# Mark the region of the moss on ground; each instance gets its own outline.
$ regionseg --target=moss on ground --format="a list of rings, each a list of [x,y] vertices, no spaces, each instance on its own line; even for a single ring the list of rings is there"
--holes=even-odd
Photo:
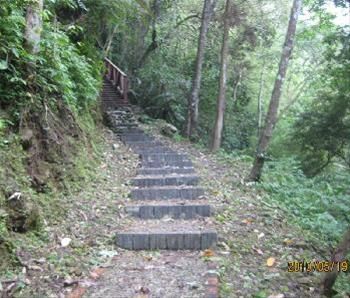
[[[49,153],[54,157],[52,162],[46,161],[47,156],[40,159],[38,165],[38,170],[44,177],[44,182],[40,189],[33,187],[34,182],[28,163],[30,153],[26,149],[18,133],[10,132],[0,134],[0,260],[0,277],[5,275],[10,271],[15,270],[21,262],[18,256],[17,248],[23,246],[34,249],[47,241],[45,227],[59,222],[64,219],[65,214],[70,207],[67,197],[82,189],[84,185],[93,179],[96,167],[99,163],[100,151],[102,140],[100,130],[96,126],[96,119],[88,114],[83,117],[77,118],[77,124],[82,130],[82,135],[79,139],[66,135],[67,144],[63,155],[58,151],[59,146]],[[13,199],[9,200],[12,195]]]

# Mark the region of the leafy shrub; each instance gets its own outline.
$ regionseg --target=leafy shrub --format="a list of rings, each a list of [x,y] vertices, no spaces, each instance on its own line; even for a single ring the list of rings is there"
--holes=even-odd
[[[331,171],[322,175],[312,178],[307,178],[303,173],[298,162],[293,159],[285,159],[267,163],[263,183],[259,186],[268,192],[266,199],[283,208],[289,215],[293,217],[296,223],[318,235],[328,241],[334,241],[338,240],[350,222],[350,195],[348,191],[348,187],[350,179],[350,174],[345,171]]]

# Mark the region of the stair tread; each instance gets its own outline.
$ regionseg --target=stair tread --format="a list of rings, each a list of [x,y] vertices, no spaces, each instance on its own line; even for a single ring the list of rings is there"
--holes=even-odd
[[[191,200],[177,199],[169,199],[163,201],[157,200],[137,201],[132,201],[128,202],[125,206],[135,207],[136,206],[189,206],[196,205],[200,206],[201,205],[210,205],[206,199],[195,199]]]
[[[199,190],[204,190],[203,188],[199,186],[183,185],[174,186],[170,185],[171,186],[151,186],[146,188],[142,187],[133,186],[132,190],[165,190],[169,189],[174,190],[196,190],[201,189]]]
[[[176,178],[199,178],[199,176],[192,173],[188,174],[182,174],[172,173],[168,173],[170,174],[160,175],[138,175],[134,178],[132,180],[150,179],[159,179]]]
[[[182,174],[181,172],[180,174],[176,173],[164,173],[166,174],[155,175],[151,174],[147,174],[145,175],[139,174],[134,178],[131,180],[140,179],[158,179],[175,178],[201,178],[194,173]]]
[[[181,167],[170,165],[165,165],[167,166],[159,167],[143,167],[139,169],[146,170],[150,170],[154,171],[161,170],[171,170],[175,169],[173,170],[180,169],[194,169],[194,167],[192,166],[185,166]]]
[[[176,220],[165,218],[167,219],[150,219],[149,220],[137,219],[133,220],[133,222],[129,223],[124,227],[119,230],[118,233],[173,233],[178,232],[187,233],[196,232],[207,231],[216,232],[215,228],[213,224],[209,218],[201,218],[190,220],[176,219]]]

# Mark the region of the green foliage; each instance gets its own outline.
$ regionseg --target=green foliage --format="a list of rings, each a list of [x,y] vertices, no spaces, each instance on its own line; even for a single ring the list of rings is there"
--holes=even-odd
[[[79,53],[79,51],[75,45],[71,43],[67,35],[61,31],[52,31],[48,28],[43,36],[42,47],[42,56],[40,62],[38,80],[45,90],[43,91],[48,94],[62,93],[63,99],[72,107],[80,109],[87,107],[96,100],[100,84],[99,83],[100,79],[95,76],[100,73],[96,69],[100,69],[101,63],[95,62]]]
[[[175,123],[179,126],[184,123],[186,107],[186,94],[190,84],[190,78],[187,74],[177,75],[179,68],[185,67],[182,65],[176,65],[176,61],[165,52],[161,51],[158,56],[152,59],[152,64],[148,64],[141,70],[139,74],[141,82],[142,82],[136,91],[139,99],[139,104],[144,108],[146,112],[154,118],[161,118],[171,123]],[[168,64],[163,63],[163,59],[168,59]],[[168,57],[161,57],[165,55]]]
[[[175,135],[174,133],[173,140],[176,142],[183,142],[184,140],[183,136],[177,133]]]
[[[346,164],[350,166],[350,93],[350,53],[349,34],[344,32],[340,32],[334,36],[329,36],[327,40],[328,45],[327,62],[322,79],[324,84],[318,93],[311,106],[304,112],[300,116],[295,125],[295,132],[293,137],[299,141],[303,155],[302,164],[306,174],[311,175],[317,174],[335,158],[342,160]]]
[[[24,21],[25,3],[17,3],[7,2],[0,10],[1,17],[0,24],[0,90],[1,94],[0,105],[9,110],[14,118],[19,118],[19,111],[30,102],[34,104],[43,101],[53,103],[61,98],[73,109],[77,111],[87,107],[96,100],[100,86],[102,65],[101,58],[93,60],[82,53],[80,48],[85,49],[90,46],[86,43],[74,44],[65,32],[65,27],[56,21],[55,25],[50,21],[54,19],[54,10],[45,10],[43,14],[44,22],[44,28],[42,32],[41,49],[39,55],[33,56],[28,53],[23,46],[24,42],[23,36],[25,20]],[[34,72],[28,74],[28,67],[31,63],[36,65]],[[70,5],[66,4],[72,9],[76,7]],[[68,31],[73,29],[69,26]]]
[[[25,93],[25,87],[26,83],[19,66],[21,57],[25,56],[28,57],[23,47],[23,33],[25,20],[23,14],[23,7],[14,1],[8,1],[4,4],[1,4],[0,9],[0,91],[1,95],[0,102],[0,106],[5,103],[9,103],[16,98],[18,101],[18,96],[23,97]]]
[[[25,17],[26,8],[30,1],[0,1],[0,158],[0,255],[4,256],[0,262],[0,272],[3,268],[9,268],[15,248],[24,244],[13,235],[9,221],[11,213],[7,210],[6,200],[10,194],[18,191],[22,193],[29,206],[38,207],[33,214],[32,223],[38,223],[38,218],[44,218],[46,222],[53,222],[62,217],[65,211],[62,202],[62,193],[81,189],[83,182],[90,179],[93,171],[94,159],[98,160],[97,152],[98,148],[91,143],[100,141],[96,136],[95,124],[98,92],[101,86],[102,57],[92,40],[84,37],[88,30],[77,23],[75,19],[87,11],[83,1],[67,0],[57,0],[45,1],[43,15],[43,29],[41,33],[40,52],[33,56],[24,47]],[[28,144],[32,152],[27,154],[17,130],[27,127],[33,133]],[[34,189],[35,179],[42,174],[46,175],[43,187]],[[27,234],[21,238],[25,243],[38,240],[41,235]]]
[[[264,199],[270,202],[286,211],[288,215],[292,217],[294,221],[305,229],[310,231],[319,237],[328,241],[337,241],[350,223],[350,195],[348,192],[348,187],[350,179],[350,173],[337,169],[330,172],[311,179],[306,178],[302,171],[298,162],[293,159],[286,159],[267,163],[264,175],[264,181],[259,187],[267,191],[269,195]]]

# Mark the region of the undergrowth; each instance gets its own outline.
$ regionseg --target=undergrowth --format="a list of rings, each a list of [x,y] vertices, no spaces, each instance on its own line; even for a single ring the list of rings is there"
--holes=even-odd
[[[298,162],[293,159],[285,159],[266,163],[263,181],[259,186],[267,192],[265,200],[283,208],[296,224],[300,225],[304,230],[309,230],[320,238],[330,243],[336,243],[340,238],[350,222],[350,198],[349,187],[350,175],[347,171],[331,170],[313,178],[307,178],[303,173]]]
[[[57,224],[63,220],[67,211],[70,207],[70,203],[66,198],[71,198],[74,194],[79,192],[85,185],[94,179],[96,166],[99,162],[102,142],[98,128],[94,126],[86,120],[81,120],[85,126],[87,138],[75,144],[74,148],[76,151],[70,163],[65,165],[58,162],[55,166],[61,172],[61,176],[56,179],[49,180],[43,191],[38,192],[33,189],[31,183],[31,177],[28,175],[25,162],[27,153],[23,149],[16,135],[12,135],[11,139],[6,146],[0,147],[0,250],[2,257],[0,264],[0,275],[5,275],[14,270],[20,264],[16,254],[21,247],[26,247],[27,250],[34,249],[47,242],[46,231],[47,227]],[[20,233],[11,230],[7,205],[8,198],[6,194],[15,190],[19,192],[27,201],[33,202],[38,209],[38,217],[35,221],[39,224],[25,233]],[[57,171],[51,167],[51,171]]]
[[[66,200],[67,196],[78,191],[94,176],[95,166],[99,159],[100,132],[96,126],[100,121],[98,114],[97,99],[102,80],[102,59],[94,44],[81,37],[80,41],[72,39],[66,25],[57,20],[56,9],[54,3],[46,3],[42,14],[43,26],[41,34],[40,51],[34,55],[25,45],[24,35],[25,27],[25,14],[29,1],[7,1],[0,6],[0,186],[0,261],[0,275],[4,274],[4,269],[15,268],[19,261],[17,255],[18,250],[21,246],[36,247],[41,241],[45,241],[45,228],[63,219],[65,212],[70,204]],[[78,25],[69,27],[82,30]]]

